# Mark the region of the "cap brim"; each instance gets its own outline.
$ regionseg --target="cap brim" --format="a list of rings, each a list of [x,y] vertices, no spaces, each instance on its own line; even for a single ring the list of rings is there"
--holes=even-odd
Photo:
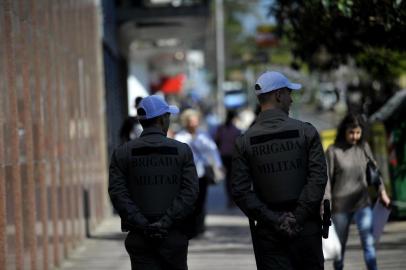
[[[179,112],[179,108],[175,106],[171,105],[172,106],[169,106],[168,112],[172,114],[178,114]]]
[[[302,85],[297,83],[291,83],[286,87],[289,89],[294,90],[298,90],[302,88]]]

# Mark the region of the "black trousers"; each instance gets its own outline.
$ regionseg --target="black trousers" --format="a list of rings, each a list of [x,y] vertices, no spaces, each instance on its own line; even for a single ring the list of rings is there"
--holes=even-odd
[[[205,207],[207,195],[208,186],[208,182],[206,178],[202,177],[203,178],[199,178],[199,194],[197,199],[195,203],[195,208],[193,212],[184,220],[180,226],[180,229],[187,235],[188,239],[196,238],[204,233],[205,229],[205,225],[206,207]]]
[[[187,263],[188,239],[184,234],[177,230],[169,231],[169,234],[167,238],[160,240],[152,240],[148,238],[141,233],[137,232],[130,232],[125,239],[125,247],[130,257],[132,270],[188,270]]]
[[[230,207],[235,205],[233,200],[232,197],[231,190],[231,186],[232,180],[231,182],[232,162],[232,156],[228,156],[222,155],[221,158],[224,166],[226,170],[225,187],[227,198],[227,206]]]
[[[205,206],[206,204],[208,185],[208,182],[206,178],[202,177],[203,178],[199,178],[199,194],[195,204],[195,209],[193,213],[194,223],[192,226],[193,228],[192,238],[193,238],[205,232],[205,226],[206,208]]]
[[[324,269],[324,259],[322,249],[321,233],[306,235],[300,235],[294,238],[288,238],[285,236],[281,236],[276,232],[264,226],[258,225],[252,231],[253,235],[252,235],[257,264],[257,269],[262,270],[320,270]]]

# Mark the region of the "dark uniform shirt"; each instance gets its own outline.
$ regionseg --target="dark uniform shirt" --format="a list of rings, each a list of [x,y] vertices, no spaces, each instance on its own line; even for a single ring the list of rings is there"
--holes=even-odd
[[[253,126],[237,139],[233,157],[232,192],[235,201],[248,217],[261,223],[272,223],[273,211],[292,211],[296,217],[298,223],[304,227],[303,233],[314,233],[320,230],[320,204],[323,197],[327,180],[327,173],[325,157],[317,130],[311,124],[302,122],[288,117],[287,113],[277,109],[272,109],[261,112]]]
[[[158,128],[152,127],[144,130],[139,138],[124,144],[116,149],[112,155],[109,173],[109,194],[114,207],[118,212],[122,220],[122,230],[127,231],[139,228],[158,220],[162,221],[167,228],[180,224],[193,210],[198,194],[198,180],[191,150],[188,145],[169,138]]]

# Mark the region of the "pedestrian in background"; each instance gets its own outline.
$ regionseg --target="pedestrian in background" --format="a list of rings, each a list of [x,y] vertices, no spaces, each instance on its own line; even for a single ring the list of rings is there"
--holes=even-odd
[[[232,155],[234,144],[236,139],[242,132],[235,126],[233,122],[235,119],[236,115],[235,111],[229,110],[227,113],[225,122],[217,128],[215,135],[215,141],[218,147],[226,174],[225,179],[225,187],[227,199],[227,207],[230,208],[235,205],[232,199],[231,190],[231,177]]]
[[[232,194],[236,203],[250,220],[250,226],[255,255],[258,269],[324,269],[324,260],[322,250],[320,207],[327,181],[327,173],[325,157],[318,132],[311,124],[302,122],[289,117],[289,110],[292,102],[291,91],[301,89],[301,84],[291,83],[281,72],[267,71],[258,78],[255,87],[255,91],[261,107],[261,111],[253,125],[241,136],[237,138],[233,155],[232,172]]]
[[[120,215],[124,232],[129,231],[125,241],[125,247],[130,256],[132,269],[150,270],[187,269],[188,237],[185,232],[185,221],[188,215],[192,213],[198,194],[198,180],[191,150],[188,145],[166,137],[170,121],[170,115],[180,112],[177,107],[168,105],[161,97],[153,95],[147,97],[142,100],[137,111],[139,120],[143,127],[143,131],[140,137],[124,144],[116,149],[112,155],[109,172],[109,194],[114,207]]]
[[[366,176],[366,169],[368,161],[371,160],[375,163],[371,149],[369,145],[365,140],[365,124],[360,115],[352,114],[347,114],[338,127],[337,134],[334,144],[327,149],[326,154],[328,165],[329,178],[330,180],[326,190],[327,197],[331,197],[333,216],[333,222],[342,247],[342,255],[340,260],[334,261],[334,268],[337,270],[343,269],[344,265],[344,260],[345,248],[348,237],[349,228],[352,220],[354,219],[357,226],[361,241],[365,260],[368,270],[377,269],[376,255],[372,230],[372,212]],[[390,203],[381,178],[378,188],[379,199],[384,206],[388,207]]]
[[[123,122],[119,132],[121,143],[124,143],[136,138],[137,138],[141,135],[142,131],[142,127],[137,117],[133,116],[127,116]],[[143,98],[141,97],[137,97],[134,104],[135,108],[136,109],[137,109],[140,103]]]
[[[223,168],[220,155],[217,147],[210,135],[200,129],[200,113],[193,109],[187,109],[182,112],[180,119],[183,129],[175,135],[175,139],[188,144],[191,148],[193,153],[193,158],[195,163],[199,181],[199,196],[196,203],[196,208],[194,214],[195,218],[194,223],[194,227],[193,238],[202,234],[205,232],[206,201],[208,185],[215,181],[215,170],[221,171]]]

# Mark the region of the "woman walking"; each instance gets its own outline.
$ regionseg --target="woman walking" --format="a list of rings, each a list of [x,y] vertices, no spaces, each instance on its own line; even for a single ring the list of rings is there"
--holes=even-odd
[[[344,260],[345,246],[347,241],[349,229],[352,219],[354,219],[357,226],[361,241],[364,255],[364,259],[368,270],[372,270],[377,269],[375,246],[372,231],[372,216],[371,201],[369,197],[366,175],[366,169],[369,159],[376,164],[369,145],[365,140],[365,126],[361,116],[353,114],[348,114],[342,121],[337,130],[337,136],[334,144],[327,149],[326,158],[327,158],[330,182],[327,187],[327,193],[330,194],[332,200],[333,220],[342,248],[342,255],[340,260],[334,261],[334,268],[337,270],[343,269],[344,265]],[[381,178],[377,188],[380,202],[388,208],[390,200],[386,192]]]

